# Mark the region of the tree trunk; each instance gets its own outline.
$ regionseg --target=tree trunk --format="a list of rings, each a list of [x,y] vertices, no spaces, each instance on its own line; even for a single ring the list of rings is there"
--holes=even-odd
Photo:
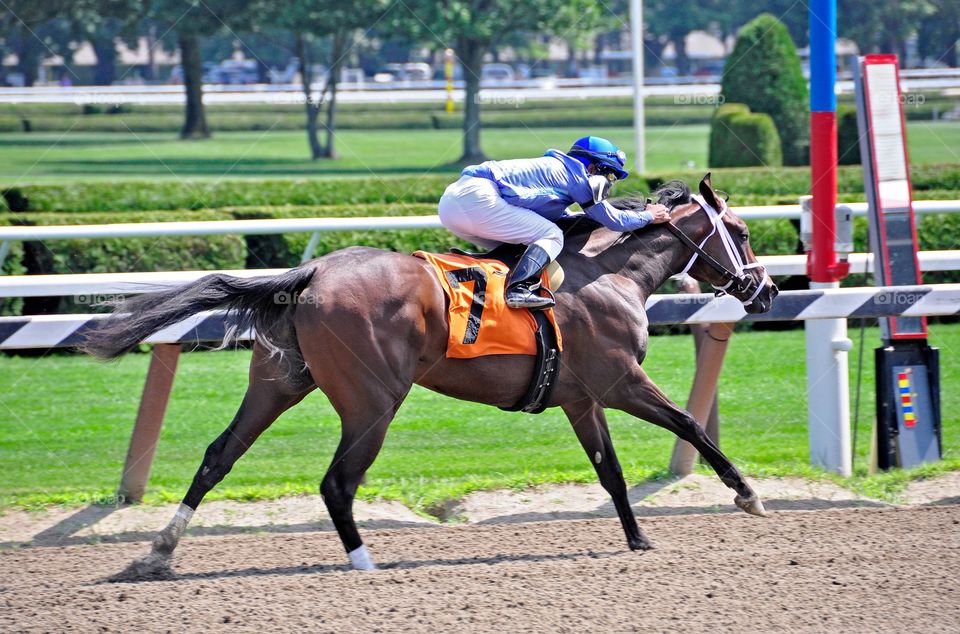
[[[485,48],[482,42],[464,37],[460,42],[458,54],[463,68],[463,74],[465,85],[465,110],[463,124],[463,154],[459,160],[463,163],[478,163],[486,159],[482,151],[480,140],[481,127],[479,94],[483,55]]]
[[[333,36],[331,55],[332,59],[329,69],[329,74],[327,84],[328,97],[326,117],[326,144],[324,150],[324,157],[332,159],[337,159],[335,147],[336,105],[337,87],[344,56],[350,37],[348,33],[336,32]]]
[[[152,24],[148,27],[147,36],[147,64],[142,73],[142,77],[147,81],[153,81],[158,79],[158,70],[156,60],[155,50],[157,42],[156,26]]]
[[[299,61],[302,84],[305,99],[307,139],[311,154],[311,159],[315,160],[323,156],[323,149],[319,141],[317,124],[321,100],[315,100],[312,95],[312,84],[313,80],[310,62],[308,58],[307,49],[302,32],[296,32],[295,37],[296,50]]]
[[[690,61],[687,53],[685,40],[686,36],[686,33],[675,35],[672,39],[675,47],[677,71],[679,76],[688,76],[690,73]]]
[[[663,66],[662,61],[664,45],[662,41],[658,38],[650,37],[645,37],[643,41],[646,49],[650,53],[644,55],[644,71],[646,76],[652,76],[660,74],[656,72]]]
[[[568,50],[566,75],[569,77],[578,77],[579,71],[577,60],[577,50],[573,40],[566,41]]]
[[[94,49],[97,59],[94,75],[94,85],[110,86],[116,78],[116,65],[117,55],[115,43],[111,33],[105,37],[94,37],[91,43]]]
[[[180,134],[181,139],[209,138],[210,134],[205,117],[202,88],[202,63],[200,53],[199,40],[197,34],[186,32],[178,32],[178,45],[180,52],[186,98],[186,107],[184,124]]]
[[[33,86],[38,79],[40,62],[42,57],[42,51],[36,37],[28,33],[23,33],[19,40],[19,44],[16,49],[18,58],[17,69],[23,76],[24,86],[29,87]]]
[[[606,42],[606,33],[601,32],[596,34],[594,41],[594,54],[593,63],[598,66],[603,63],[603,54]]]

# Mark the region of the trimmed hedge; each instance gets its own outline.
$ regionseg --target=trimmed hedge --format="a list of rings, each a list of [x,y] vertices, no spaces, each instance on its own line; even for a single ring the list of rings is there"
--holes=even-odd
[[[488,128],[541,127],[579,127],[595,125],[599,121],[608,126],[632,126],[634,113],[630,107],[603,107],[572,104],[567,108],[484,110],[481,123]],[[113,115],[30,115],[28,121],[30,132],[178,132],[182,124],[182,115],[174,112],[144,114],[136,113]],[[337,130],[412,129],[459,129],[462,125],[462,113],[449,114],[431,110],[382,112],[344,112],[337,115]],[[264,112],[234,113],[212,112],[206,115],[211,129],[219,132],[279,130],[301,130],[305,128],[304,114],[298,112]],[[646,110],[646,123],[651,126],[703,124],[709,122],[714,109],[709,106],[658,106]],[[0,132],[16,132],[25,131],[22,118],[0,114]]]
[[[727,102],[745,103],[753,112],[769,114],[775,124],[782,143],[783,163],[789,165],[808,165],[809,137],[807,86],[801,70],[800,60],[793,42],[785,25],[771,14],[765,12],[748,23],[739,32],[735,46],[724,67],[721,91]]]
[[[105,212],[284,206],[290,205],[375,205],[436,204],[448,184],[455,180],[455,174],[359,179],[348,178],[199,181],[138,181],[79,183],[64,185],[28,185],[0,190],[13,212]],[[795,204],[798,195],[809,191],[809,168],[735,168],[715,170],[714,181],[718,187],[730,193],[736,204]],[[955,199],[960,196],[960,164],[914,166],[910,169],[915,197],[930,199]],[[616,187],[616,193],[638,191],[645,194],[668,180],[679,178],[695,186],[705,171],[672,171],[662,173],[655,172],[641,177],[635,175]],[[862,173],[859,166],[838,168],[838,193],[863,195]]]
[[[169,181],[78,183],[63,185],[30,185],[2,190],[2,194],[13,211],[110,211],[196,209],[250,206],[422,203],[436,203],[446,186],[455,179],[451,174],[377,179],[306,179],[191,181],[177,182]]]
[[[243,269],[246,262],[246,248],[242,236],[226,236],[189,236],[179,237],[94,239],[59,241],[46,243],[30,241],[23,243],[21,260],[25,274],[59,274],[183,270]],[[129,212],[116,214],[88,213],[54,214],[21,214],[4,217],[6,224],[35,226],[65,224],[97,224],[119,222],[188,221],[207,220],[232,220],[232,215],[223,212],[206,210],[177,212]],[[76,298],[27,298],[23,303],[23,311],[28,314],[55,312],[88,312],[91,308],[88,301],[77,303]]]
[[[317,257],[346,247],[358,245],[369,246],[404,253],[410,253],[419,249],[444,252],[454,245],[465,249],[471,246],[443,229],[413,229],[392,231],[360,231],[320,232],[320,240],[313,256]],[[427,215],[436,213],[436,205],[412,205],[399,207],[379,205],[363,206],[338,206],[318,208],[311,207],[261,208],[234,210],[233,214],[236,219],[293,218]],[[248,268],[296,266],[299,262],[310,238],[311,233],[293,233],[273,236],[247,236],[248,257]]]
[[[489,128],[516,128],[561,127],[588,127],[597,125],[629,127],[633,125],[633,107],[597,107],[589,103],[568,110],[559,108],[542,110],[519,109],[512,111],[481,111],[481,121],[483,126]],[[645,109],[645,123],[651,126],[704,124],[709,122],[715,110],[712,106],[676,106],[670,107],[656,106]],[[432,116],[433,127],[437,129],[462,129],[463,117],[462,113],[449,114],[442,112],[434,112]]]
[[[711,122],[708,163],[712,167],[781,166],[783,162],[780,139],[773,121],[769,115],[761,113],[751,113],[746,104],[730,103],[719,107]]]
[[[5,275],[22,275],[26,273],[26,269],[23,264],[23,247],[22,243],[16,242],[11,243],[9,252],[2,264],[0,268],[0,274]],[[23,298],[0,298],[0,316],[14,316],[23,314]],[[0,226],[6,225],[10,224],[5,217],[0,217]]]

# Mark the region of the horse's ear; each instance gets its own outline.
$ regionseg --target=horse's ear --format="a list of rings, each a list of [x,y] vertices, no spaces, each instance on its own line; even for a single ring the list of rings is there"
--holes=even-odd
[[[712,186],[711,179],[711,173],[707,173],[699,183],[699,190],[700,194],[705,200],[709,204],[717,211],[721,210],[723,206]]]

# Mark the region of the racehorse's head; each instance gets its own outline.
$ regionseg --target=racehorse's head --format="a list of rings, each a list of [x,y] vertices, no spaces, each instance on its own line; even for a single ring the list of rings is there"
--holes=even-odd
[[[747,313],[763,313],[769,311],[779,291],[756,257],[750,245],[748,228],[741,218],[737,217],[713,188],[709,173],[699,182],[699,195],[690,196],[688,203],[675,206],[671,210],[672,220],[666,227],[687,247],[685,252],[689,254],[683,272],[688,273],[697,280],[711,284],[718,294],[729,294],[742,302]],[[663,200],[669,207],[671,201]],[[662,201],[665,190],[661,190]]]

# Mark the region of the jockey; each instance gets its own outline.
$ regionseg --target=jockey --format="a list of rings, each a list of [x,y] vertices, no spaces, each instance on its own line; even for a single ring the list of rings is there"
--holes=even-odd
[[[447,187],[439,202],[438,211],[441,223],[454,234],[483,248],[493,248],[502,243],[525,244],[527,248],[507,279],[506,304],[512,308],[544,308],[554,305],[554,299],[537,294],[542,270],[561,253],[564,240],[563,232],[554,221],[573,215],[566,208],[577,202],[586,215],[609,229],[622,232],[639,229],[650,223],[667,222],[670,218],[666,206],[651,204],[643,211],[620,210],[606,201],[613,183],[629,176],[625,166],[626,154],[604,138],[589,136],[577,140],[568,152],[550,149],[540,158],[482,162],[464,169],[459,180]]]

